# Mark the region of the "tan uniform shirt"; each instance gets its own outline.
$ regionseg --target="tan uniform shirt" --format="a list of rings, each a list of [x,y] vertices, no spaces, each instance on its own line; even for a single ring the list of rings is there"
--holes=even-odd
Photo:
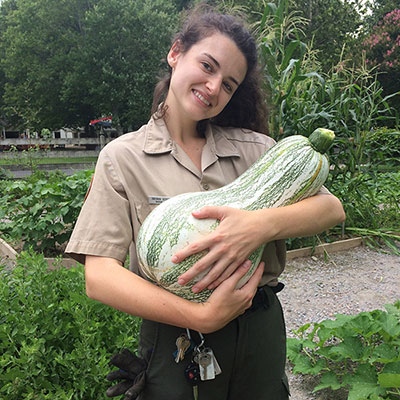
[[[225,128],[209,125],[206,131],[206,143],[203,149],[201,163],[203,171],[199,171],[184,151],[171,138],[163,120],[152,120],[137,131],[123,135],[107,145],[100,153],[91,187],[78,219],[66,250],[71,256],[83,264],[86,255],[92,255],[110,257],[124,262],[130,248],[130,270],[143,276],[138,266],[135,245],[139,229],[145,218],[160,201],[182,193],[216,189],[231,182],[245,171],[275,142],[268,136],[237,128]],[[276,284],[276,279],[284,269],[286,252],[285,240],[268,243],[262,259],[266,262],[264,275],[260,284]]]

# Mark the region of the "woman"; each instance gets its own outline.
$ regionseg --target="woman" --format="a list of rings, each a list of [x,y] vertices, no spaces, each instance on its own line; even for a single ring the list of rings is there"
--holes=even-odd
[[[178,280],[183,286],[200,272],[214,264],[212,269],[192,290],[200,291],[207,287],[215,289],[207,303],[193,303],[171,294],[144,279],[137,264],[135,245],[139,227],[150,211],[162,200],[184,192],[214,189],[229,183],[242,173],[275,142],[267,136],[253,131],[266,131],[263,103],[259,86],[256,44],[241,22],[228,15],[222,15],[207,9],[193,13],[174,40],[167,57],[171,73],[156,87],[153,116],[148,124],[111,142],[100,154],[93,181],[67,249],[70,254],[85,265],[86,287],[88,296],[129,314],[143,317],[139,353],[146,361],[146,383],[138,399],[163,399],[186,400],[192,398],[193,390],[183,374],[190,360],[190,355],[177,364],[174,359],[177,338],[188,329],[205,334],[205,345],[212,349],[223,372],[213,379],[199,382],[199,399],[288,399],[288,390],[284,372],[285,360],[285,330],[282,312],[276,293],[282,287],[277,285],[277,279],[285,265],[285,238],[315,234],[341,222],[345,217],[339,200],[324,189],[314,197],[286,207],[253,211],[246,211],[223,207],[206,207],[193,214],[198,218],[218,218],[221,222],[218,228],[204,239],[190,245],[175,255],[172,261],[177,262],[206,248],[209,252]],[[249,282],[239,290],[234,288],[249,267],[248,256],[263,243],[267,243],[262,262]],[[122,266],[130,246],[130,271]]]

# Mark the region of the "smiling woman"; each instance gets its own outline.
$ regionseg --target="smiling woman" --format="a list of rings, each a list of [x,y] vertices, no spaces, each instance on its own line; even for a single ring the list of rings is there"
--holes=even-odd
[[[165,101],[165,107],[169,108],[165,121],[172,139],[182,147],[197,167],[201,170],[201,162],[202,146],[206,141],[198,134],[197,125],[199,121],[213,118],[223,110],[245,77],[247,70],[247,61],[232,39],[220,33],[215,33],[192,46],[187,52],[183,52],[181,43],[176,40],[167,56],[168,63],[172,70],[169,92]],[[233,58],[236,62],[232,63]]]
[[[260,84],[256,43],[242,21],[230,15],[221,14],[208,7],[200,7],[191,14],[182,29],[174,38],[167,56],[169,71],[156,87],[153,103],[153,115],[149,122],[138,130],[115,139],[101,151],[90,189],[66,251],[85,265],[86,289],[88,296],[124,312],[143,318],[139,347],[140,361],[125,350],[113,359],[113,364],[124,370],[135,371],[127,380],[108,391],[109,397],[125,393],[129,398],[168,400],[187,400],[197,396],[209,400],[263,399],[288,400],[288,391],[285,370],[285,330],[281,306],[276,293],[283,288],[277,281],[285,266],[285,238],[309,234],[324,230],[344,219],[340,202],[326,190],[290,206],[249,211],[228,207],[207,207],[193,214],[194,218],[212,218],[220,221],[218,227],[202,241],[193,242],[173,257],[172,263],[195,253],[199,261],[180,278],[184,285],[208,268],[199,291],[210,285],[215,289],[206,302],[199,304],[179,297],[148,281],[137,260],[136,247],[139,229],[150,212],[164,200],[182,193],[205,191],[219,188],[232,182],[276,143],[263,132],[267,131],[265,104]],[[265,244],[262,261],[247,283],[238,290],[237,285],[250,267],[248,258],[254,250]],[[122,266],[130,249],[130,270]],[[215,361],[205,370],[202,360],[207,358]],[[110,376],[110,381],[125,377],[117,371]],[[171,234],[167,224],[163,235]],[[190,349],[185,356],[183,344]],[[198,391],[192,389],[193,384],[199,384]]]

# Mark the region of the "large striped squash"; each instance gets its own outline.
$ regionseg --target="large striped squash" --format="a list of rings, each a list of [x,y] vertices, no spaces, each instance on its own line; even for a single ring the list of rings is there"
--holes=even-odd
[[[268,150],[244,173],[231,183],[216,190],[205,192],[195,192],[178,195],[161,204],[148,215],[139,232],[137,243],[137,251],[140,267],[148,278],[160,286],[184,298],[198,302],[205,301],[212,292],[206,289],[195,295],[191,290],[192,286],[208,272],[207,270],[188,285],[180,286],[177,282],[178,277],[192,266],[205,252],[198,253],[177,264],[171,262],[172,255],[192,242],[206,235],[218,226],[219,221],[214,219],[196,219],[191,215],[192,211],[197,210],[204,206],[227,206],[247,210],[284,206],[291,204],[315,194],[325,182],[329,171],[328,157],[324,154],[333,142],[334,133],[328,129],[318,128],[308,138],[298,135],[287,137]],[[252,267],[239,283],[239,288],[250,278],[259,262],[265,246],[261,246],[251,255]]]

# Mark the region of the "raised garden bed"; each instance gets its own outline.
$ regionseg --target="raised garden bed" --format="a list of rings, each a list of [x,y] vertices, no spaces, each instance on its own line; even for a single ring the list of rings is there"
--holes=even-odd
[[[313,247],[308,247],[287,251],[287,260],[290,260],[301,257],[307,257],[327,253],[331,253],[345,250],[360,246],[364,243],[362,238],[357,237],[349,239],[334,241],[336,242],[323,244]],[[11,262],[17,258],[18,252],[9,244],[4,240],[0,238],[0,259],[6,259]],[[53,269],[62,266],[69,268],[74,266],[78,263],[74,260],[66,257],[61,259],[55,258],[45,258],[49,265],[49,269]]]

